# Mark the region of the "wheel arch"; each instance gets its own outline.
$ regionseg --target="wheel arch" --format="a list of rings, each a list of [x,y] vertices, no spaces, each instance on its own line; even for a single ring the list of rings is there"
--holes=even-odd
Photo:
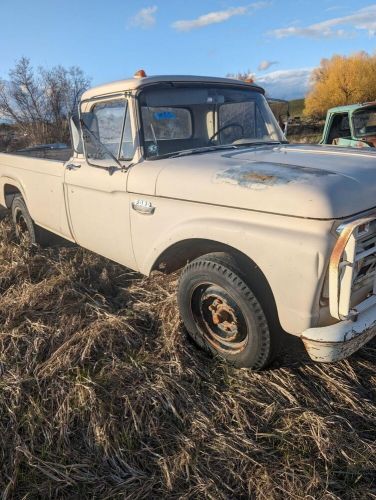
[[[238,267],[242,272],[242,277],[252,289],[252,290],[261,303],[265,312],[275,327],[281,328],[278,313],[276,302],[272,289],[264,273],[254,260],[247,255],[235,248],[227,244],[214,240],[199,238],[193,238],[177,242],[165,249],[152,266],[151,272],[158,270],[167,274],[172,273],[180,269],[193,260],[208,254],[214,253],[225,254],[233,258]]]
[[[2,188],[3,205],[7,208],[10,209],[14,198],[17,194],[21,194],[26,204],[27,203],[25,194],[23,188],[20,183],[13,179],[9,178],[2,178],[1,180],[3,185]]]

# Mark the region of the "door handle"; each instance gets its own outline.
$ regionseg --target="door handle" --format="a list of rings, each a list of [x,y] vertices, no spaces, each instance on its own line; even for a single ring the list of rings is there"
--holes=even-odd
[[[155,208],[152,204],[151,202],[144,200],[136,200],[132,202],[132,206],[133,210],[145,215],[150,215],[154,214],[155,210]]]
[[[68,163],[70,164],[66,165],[66,169],[71,171],[76,170],[80,168],[81,168],[81,164]]]

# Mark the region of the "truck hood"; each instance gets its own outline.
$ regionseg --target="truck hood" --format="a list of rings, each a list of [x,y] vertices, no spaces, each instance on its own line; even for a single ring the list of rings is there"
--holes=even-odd
[[[347,150],[330,146],[304,145],[280,145],[276,146],[255,146],[234,150],[218,151],[161,160],[161,170],[157,181],[156,192],[158,196],[292,216],[317,219],[330,219],[347,217],[367,210],[376,206],[376,152],[361,150]]]

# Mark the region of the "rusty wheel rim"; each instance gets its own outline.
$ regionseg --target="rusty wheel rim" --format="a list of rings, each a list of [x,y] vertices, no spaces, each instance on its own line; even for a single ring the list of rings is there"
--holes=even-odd
[[[240,307],[236,301],[227,290],[217,285],[210,283],[198,285],[193,292],[191,300],[191,309],[197,326],[200,333],[208,343],[218,351],[229,354],[237,354],[245,348],[248,340],[248,332],[245,317]]]

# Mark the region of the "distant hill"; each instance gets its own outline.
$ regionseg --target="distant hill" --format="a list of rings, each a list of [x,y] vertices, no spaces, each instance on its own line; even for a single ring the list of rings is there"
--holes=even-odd
[[[303,112],[305,105],[305,99],[303,98],[301,99],[297,99],[291,100],[289,101],[290,109],[290,115],[291,117],[300,116],[300,118],[303,114]]]

